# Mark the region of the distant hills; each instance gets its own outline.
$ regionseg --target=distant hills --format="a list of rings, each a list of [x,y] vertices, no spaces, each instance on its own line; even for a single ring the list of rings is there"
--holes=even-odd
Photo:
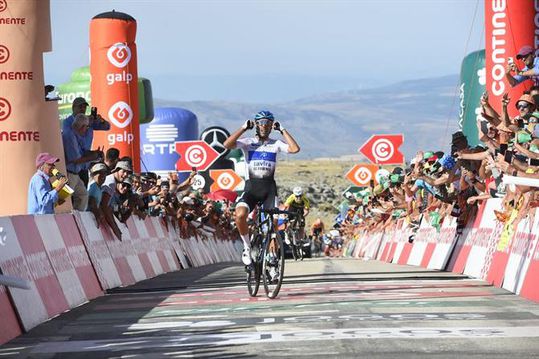
[[[408,159],[419,149],[448,149],[452,131],[458,130],[458,75],[450,75],[436,78],[419,79],[401,82],[391,85],[362,90],[355,90],[326,93],[293,101],[264,105],[230,102],[208,101],[183,101],[155,100],[155,107],[180,107],[188,109],[198,116],[200,130],[213,125],[225,127],[231,132],[238,128],[245,120],[261,109],[269,109],[296,138],[302,149],[296,158],[337,157],[355,155],[359,146],[373,134],[380,133],[404,133],[405,141],[402,149]]]

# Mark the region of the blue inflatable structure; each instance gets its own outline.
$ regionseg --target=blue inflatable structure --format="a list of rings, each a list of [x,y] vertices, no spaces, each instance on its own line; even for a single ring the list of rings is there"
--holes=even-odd
[[[166,177],[169,171],[175,171],[175,165],[179,158],[175,150],[175,141],[197,140],[199,136],[198,124],[198,120],[195,114],[188,110],[180,108],[155,108],[154,112],[155,114],[154,119],[149,123],[140,125],[141,157],[143,171],[150,171]],[[186,178],[188,174],[182,173],[180,179]]]

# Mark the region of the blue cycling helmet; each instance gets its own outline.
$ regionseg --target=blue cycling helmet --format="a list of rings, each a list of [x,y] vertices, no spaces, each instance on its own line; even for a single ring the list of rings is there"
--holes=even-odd
[[[265,111],[265,110],[257,113],[254,118],[255,121],[262,119],[267,119],[273,121],[274,121],[274,117],[272,113],[269,111]]]

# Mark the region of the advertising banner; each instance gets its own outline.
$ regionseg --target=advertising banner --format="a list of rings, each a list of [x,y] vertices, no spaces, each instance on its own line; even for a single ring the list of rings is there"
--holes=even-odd
[[[480,99],[485,90],[486,77],[485,76],[485,49],[468,54],[462,61],[460,76],[460,84],[459,88],[460,94],[459,117],[459,126],[466,137],[469,144],[473,146],[480,144],[477,127],[477,118],[481,117],[481,110]]]
[[[0,84],[0,199],[0,216],[12,214],[25,214],[27,210],[27,200],[28,184],[35,171],[35,158],[41,152],[48,152],[57,157],[64,159],[56,102],[45,101],[43,65],[43,52],[51,50],[50,7],[49,0],[10,1],[4,0],[0,17]],[[65,163],[62,159],[58,164],[59,170],[65,173]],[[65,204],[60,210],[70,210],[70,204]]]
[[[121,156],[128,156],[132,158],[135,172],[140,172],[140,150],[139,121],[137,55],[135,40],[137,25],[135,19],[126,14],[115,11],[94,16],[90,24],[90,62],[92,105],[97,108],[100,115],[111,123],[111,129],[107,131],[98,131],[94,134],[93,149],[103,145],[107,149],[111,147],[119,148]]]
[[[511,58],[520,70],[525,66],[521,60],[516,59],[516,55],[523,46],[531,46],[537,49],[535,16],[536,14],[535,1],[486,0],[485,1],[485,36],[486,78],[486,89],[489,94],[489,102],[496,111],[501,114],[501,101],[503,94],[507,92],[512,101],[508,108],[510,117],[517,116],[517,111],[514,105],[522,93],[532,85],[532,81],[528,80],[515,87],[511,87],[506,77],[506,68]]]

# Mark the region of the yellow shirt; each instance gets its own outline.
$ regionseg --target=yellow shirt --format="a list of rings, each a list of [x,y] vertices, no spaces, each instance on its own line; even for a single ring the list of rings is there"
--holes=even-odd
[[[297,197],[293,194],[291,194],[287,199],[284,204],[288,207],[292,207],[296,209],[300,208],[304,208],[309,209],[310,207],[310,202],[304,194],[300,196],[300,202],[296,201]]]

